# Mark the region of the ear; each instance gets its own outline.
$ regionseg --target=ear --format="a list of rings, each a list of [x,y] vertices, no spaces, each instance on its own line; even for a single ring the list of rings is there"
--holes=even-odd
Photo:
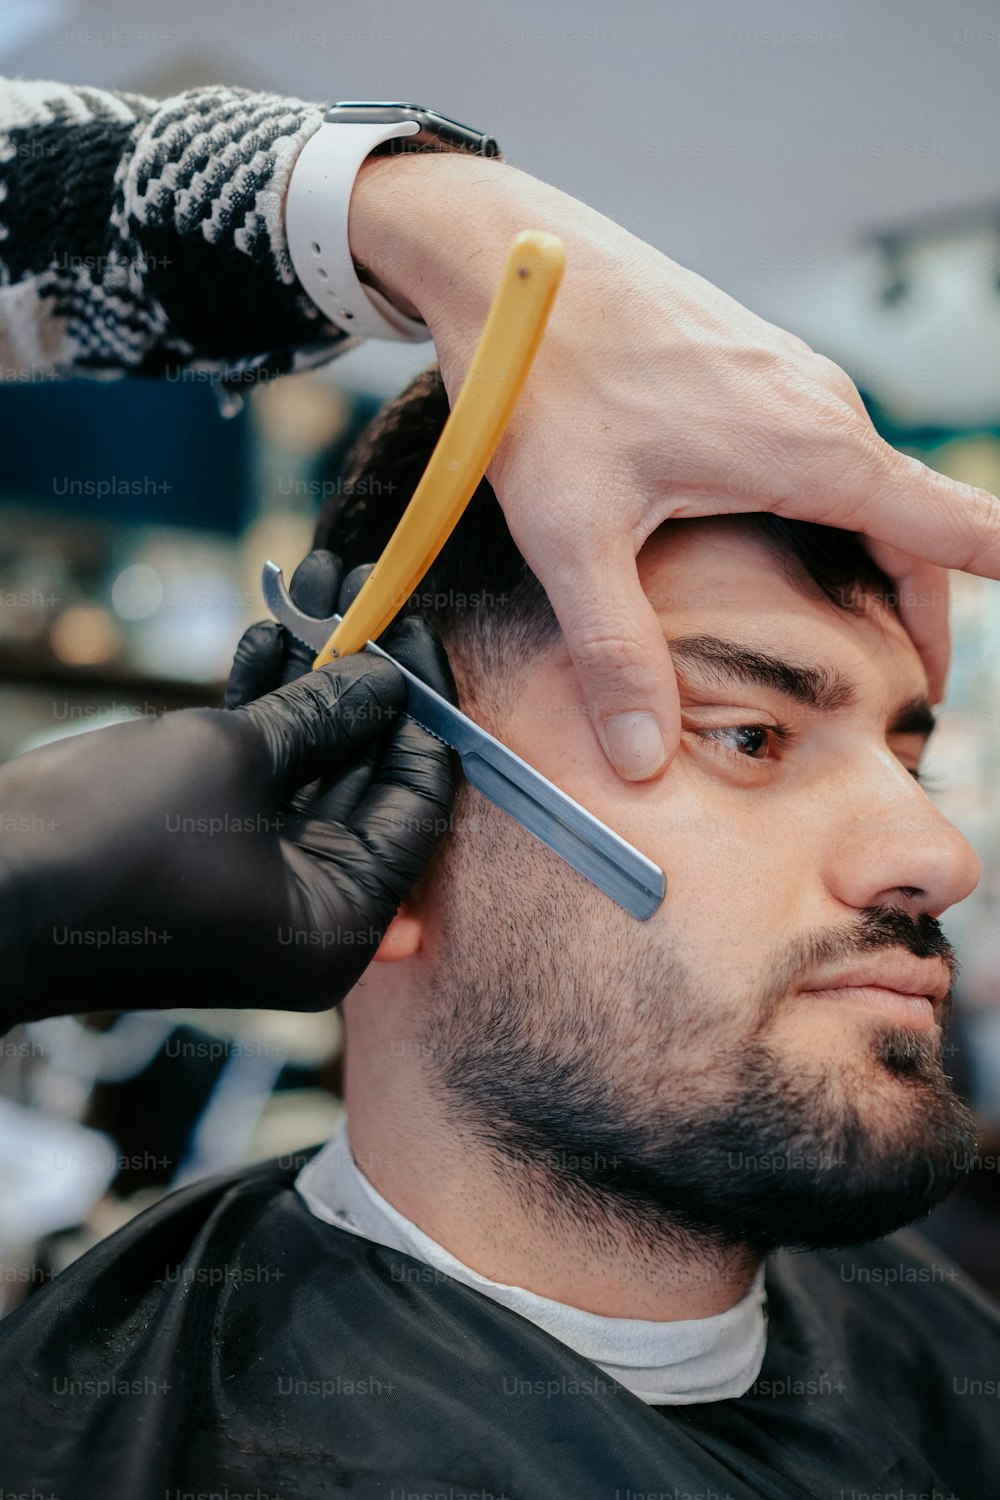
[[[418,912],[405,901],[392,920],[378,948],[373,956],[373,962],[390,963],[406,960],[414,956],[420,950],[423,934],[423,924]]]
[[[433,910],[436,880],[445,845],[453,835],[446,833],[432,853],[409,893],[400,906],[373,957],[373,962],[391,963],[413,958],[421,948],[426,927],[424,913]]]

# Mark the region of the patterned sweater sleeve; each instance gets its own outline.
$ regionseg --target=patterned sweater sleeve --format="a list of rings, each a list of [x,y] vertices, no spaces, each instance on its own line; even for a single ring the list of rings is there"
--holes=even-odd
[[[0,378],[28,381],[41,375],[158,376],[186,367],[216,373],[223,384],[246,385],[258,378],[312,367],[351,347],[354,341],[325,320],[295,278],[284,234],[282,199],[296,156],[322,121],[323,105],[239,88],[199,87],[160,102],[144,96],[57,83],[0,79]]]

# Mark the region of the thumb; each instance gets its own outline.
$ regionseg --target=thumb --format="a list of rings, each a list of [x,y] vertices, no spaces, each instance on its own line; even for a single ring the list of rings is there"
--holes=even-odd
[[[332,774],[355,760],[372,740],[389,729],[406,704],[406,681],[393,663],[369,654],[356,653],[303,676],[248,705],[231,711],[253,726],[264,745],[275,790],[280,797],[289,797],[298,789],[321,776]]]
[[[659,620],[640,583],[636,562],[627,545],[602,558],[577,554],[557,576],[542,580],[563,632],[599,740],[610,764],[625,781],[644,781],[660,774],[676,754],[680,738],[680,706],[674,669]]]

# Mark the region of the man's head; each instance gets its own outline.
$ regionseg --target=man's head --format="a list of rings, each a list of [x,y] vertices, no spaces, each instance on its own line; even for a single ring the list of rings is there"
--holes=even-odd
[[[941,1063],[941,1032],[923,1001],[905,1011],[860,1001],[856,987],[866,976],[902,986],[905,976],[885,972],[910,963],[918,990],[946,989],[957,964],[936,918],[977,885],[980,862],[913,777],[930,723],[925,671],[892,606],[891,586],[850,533],[760,515],[665,523],[641,549],[639,575],[669,640],[682,695],[680,752],[657,781],[622,783],[598,747],[556,619],[509,536],[494,495],[484,483],[412,605],[442,633],[467,712],[665,869],[668,896],[651,920],[639,924],[464,783],[450,830],[383,942],[378,965],[345,1003],[349,1045],[367,1054],[366,1073],[387,1091],[418,1086],[457,1138],[482,1153],[528,1209],[591,1225],[611,1222],[642,1240],[806,1247],[867,1241],[924,1214],[958,1181],[974,1143],[968,1113],[950,1091]],[[355,450],[338,509],[322,518],[316,537],[353,567],[378,555],[422,472],[448,409],[434,369],[384,413]],[[410,1069],[387,1063],[389,1038],[404,1035],[415,1045]],[[855,982],[850,995],[809,992],[841,973]]]

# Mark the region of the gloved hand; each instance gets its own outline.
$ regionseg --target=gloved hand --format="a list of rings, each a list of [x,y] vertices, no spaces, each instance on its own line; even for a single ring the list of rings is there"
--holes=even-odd
[[[271,624],[252,627],[238,647],[225,709],[190,709],[88,732],[23,755],[0,768],[0,814],[6,831],[0,851],[0,1031],[22,1020],[84,1011],[204,1006],[320,1009],[336,1004],[361,976],[399,904],[412,888],[448,823],[459,763],[456,754],[403,715],[406,684],[392,663],[360,653],[311,673],[311,654]],[[389,630],[379,642],[453,703],[458,699],[445,652],[429,625],[411,618]],[[340,565],[330,554],[314,554],[291,584],[297,604],[328,616],[339,593]]]

